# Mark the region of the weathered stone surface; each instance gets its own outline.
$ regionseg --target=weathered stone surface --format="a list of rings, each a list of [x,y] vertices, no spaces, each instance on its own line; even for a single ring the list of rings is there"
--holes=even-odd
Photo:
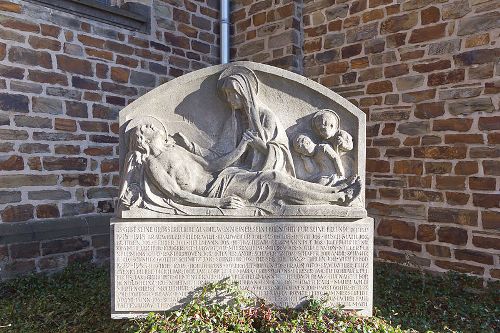
[[[62,206],[62,216],[73,216],[82,214],[86,214],[94,212],[94,206],[92,203],[86,202],[82,202],[80,203],[63,203]]]
[[[496,48],[494,49],[480,49],[464,52],[453,56],[455,63],[460,66],[468,66],[476,64],[481,64],[491,62],[495,62],[500,56],[500,48]]]
[[[433,256],[442,257],[446,257],[450,258],[451,256],[451,252],[449,247],[439,245],[431,244],[426,244],[425,247],[427,252]]]
[[[377,228],[377,234],[381,236],[390,236],[395,238],[404,239],[415,239],[415,233],[416,229],[414,224],[408,222],[397,220],[382,219]]]
[[[21,200],[21,192],[17,191],[0,191],[0,204],[13,203],[20,202]]]
[[[402,204],[396,205],[383,204],[385,203],[370,202],[367,206],[368,212],[371,214],[390,217],[399,217],[417,219],[422,219],[426,218],[425,205]]]
[[[418,103],[423,101],[432,99],[435,97],[436,91],[435,89],[429,89],[427,90],[418,91],[412,92],[407,92],[402,94],[402,101],[408,103]]]
[[[348,44],[353,43],[364,40],[371,39],[376,36],[377,36],[378,32],[377,28],[379,23],[375,22],[368,24],[364,25],[351,29],[346,32],[346,39]]]
[[[33,112],[45,113],[54,114],[61,114],[63,113],[62,104],[61,100],[51,98],[41,97],[33,97]]]
[[[454,131],[465,132],[469,130],[471,128],[472,124],[472,119],[458,118],[452,118],[448,119],[438,119],[433,121],[433,130],[436,131]]]
[[[52,60],[51,55],[47,52],[41,51],[37,51],[30,49],[16,46],[12,46],[9,51],[9,55],[8,57],[10,62],[18,63],[26,65],[37,66],[43,67],[47,69],[52,69]]]
[[[62,180],[61,185],[66,186],[77,186],[77,185],[86,187],[99,185],[99,175],[97,174],[63,174],[62,176]]]
[[[475,246],[481,248],[499,250],[500,246],[497,238],[488,237],[474,236],[472,242]]]
[[[10,85],[11,90],[22,92],[30,93],[39,94],[41,93],[43,89],[41,85],[24,81],[12,81],[11,80]]]
[[[486,208],[500,208],[500,194],[495,193],[493,194],[473,193],[473,202],[474,206]]]
[[[436,240],[436,225],[422,224],[418,226],[417,237],[418,241],[428,242]]]
[[[500,13],[496,11],[491,12],[463,19],[459,21],[458,29],[457,33],[459,36],[477,33],[496,28],[500,27]]]
[[[91,243],[89,241],[80,237],[75,238],[63,239],[57,240],[53,240],[45,242],[42,242],[41,247],[42,251],[42,255],[48,255],[61,253],[78,251],[88,247]]]
[[[52,96],[56,96],[63,97],[69,99],[71,99],[80,100],[82,96],[82,92],[78,90],[72,90],[66,89],[59,87],[47,87],[46,90],[47,95]]]
[[[440,242],[448,243],[458,245],[465,245],[467,242],[468,237],[467,230],[459,228],[453,227],[440,227],[438,230],[438,238]]]
[[[495,178],[487,177],[470,177],[469,180],[469,188],[472,190],[479,190],[494,191],[496,187],[496,182]],[[483,227],[484,225],[484,216],[483,218]]]
[[[43,157],[43,168],[50,171],[55,170],[77,170],[82,171],[87,168],[87,159],[80,157]]]
[[[478,212],[473,210],[456,209],[444,208],[433,207],[429,207],[428,216],[428,222],[448,223],[473,226],[478,226]]]
[[[396,86],[399,91],[404,91],[408,90],[415,89],[422,86],[424,82],[425,77],[422,75],[416,75],[414,76],[410,76],[398,78],[396,80]]]
[[[55,204],[41,204],[43,205],[38,205],[36,208],[36,214],[37,218],[55,218],[60,217],[60,213],[57,205]]]
[[[418,16],[416,12],[411,13],[398,16],[391,17],[388,19],[382,22],[381,27],[381,33],[383,34],[390,33],[394,33],[402,30],[406,30],[410,29],[415,26],[418,22]]]
[[[21,112],[25,113],[29,112],[29,100],[27,96],[14,94],[0,93],[0,110],[5,111]]]
[[[410,36],[409,43],[420,43],[441,38],[445,36],[445,30],[448,23],[444,23],[436,25],[413,30]]]
[[[17,115],[14,117],[14,121],[16,125],[16,126],[21,127],[42,128],[52,128],[52,119],[48,118],[33,116]]]
[[[453,54],[459,51],[460,49],[461,40],[459,39],[453,39],[455,40],[451,40],[439,42],[434,43],[429,46],[429,55],[436,55]]]
[[[442,8],[442,12],[443,18],[444,20],[455,19],[461,18],[471,11],[468,0],[458,0],[460,1],[455,1],[448,4],[444,4]]]
[[[72,132],[76,132],[77,128],[76,121],[72,119],[56,118],[54,122],[54,127],[56,130]]]
[[[453,115],[465,115],[470,114],[476,112],[490,112],[490,113],[495,111],[495,107],[493,106],[492,101],[490,97],[481,98],[471,99],[450,103],[448,106],[448,111]]]
[[[3,222],[20,222],[29,220],[35,218],[33,213],[34,207],[30,204],[24,204],[22,205],[18,205],[14,206],[10,205],[5,207],[0,214]]]
[[[79,74],[86,76],[92,76],[93,72],[91,64],[89,61],[75,58],[64,55],[56,55],[57,61],[57,65],[59,69],[72,73]]]
[[[136,85],[150,87],[155,87],[156,83],[156,78],[154,75],[146,73],[136,71],[132,71],[130,76],[130,80],[131,84]]]
[[[494,260],[493,259],[493,255],[482,252],[472,250],[464,249],[457,249],[453,252],[455,253],[455,258],[459,260],[463,260],[472,261],[488,265],[493,265]]]
[[[433,102],[431,103],[420,103],[416,105],[414,113],[415,117],[419,118],[420,119],[428,119],[438,117],[444,114],[445,110],[444,109],[444,102]]]
[[[397,130],[401,133],[408,135],[412,135],[412,136],[425,134],[430,132],[430,122],[428,121],[418,121],[416,122],[408,122],[402,123],[398,125]]]
[[[40,256],[40,247],[39,242],[33,242],[29,243],[24,243],[12,244],[9,246],[10,254],[12,259],[26,259],[35,258],[39,256]]]
[[[208,222],[201,224],[192,223],[188,226],[183,222],[172,222],[168,225],[149,222],[148,226],[154,227],[156,232],[167,237],[175,235],[178,243],[173,253],[168,255],[165,251],[152,251],[147,255],[160,258],[166,268],[175,266],[190,275],[179,280],[178,276],[154,273],[158,270],[157,265],[147,265],[142,272],[136,271],[134,276],[119,273],[122,268],[129,267],[140,258],[132,253],[139,252],[144,253],[144,249],[140,249],[138,245],[115,241],[114,247],[115,259],[112,264],[117,274],[115,278],[117,282],[113,291],[114,296],[113,313],[121,311],[144,311],[142,305],[145,298],[140,300],[136,297],[128,297],[134,289],[127,287],[142,280],[143,273],[154,280],[164,281],[169,278],[168,284],[177,286],[175,292],[162,293],[162,287],[151,292],[148,308],[167,309],[175,305],[203,280],[218,280],[224,275],[230,275],[240,282],[245,289],[259,291],[262,297],[281,306],[298,303],[302,293],[312,293],[310,288],[299,289],[295,297],[288,290],[292,288],[297,291],[297,286],[308,286],[311,280],[299,277],[288,280],[283,284],[279,294],[272,292],[273,279],[267,279],[263,274],[261,278],[243,278],[238,267],[242,265],[252,274],[259,274],[264,259],[266,270],[291,272],[303,271],[302,264],[306,257],[315,257],[316,267],[339,265],[335,259],[325,260],[334,257],[333,249],[320,256],[319,247],[313,245],[309,254],[299,250],[293,250],[289,245],[299,246],[312,234],[316,234],[324,241],[335,235],[341,234],[339,226],[347,226],[348,234],[357,239],[366,232],[366,222],[346,224],[341,222],[331,223],[321,223],[271,222],[266,224],[246,222],[227,222]],[[367,290],[368,278],[360,279],[359,275],[349,270],[344,270],[336,276],[325,275],[319,279],[321,286],[318,290],[312,289],[314,294],[318,292],[331,294],[334,303],[341,303],[347,308],[365,309],[371,306],[359,296],[355,297],[357,304],[335,299],[335,294],[329,290],[332,286],[344,285],[348,281],[357,281],[356,290],[364,295]],[[162,246],[163,242],[147,235],[151,233],[143,229],[144,223],[140,224],[120,223],[114,224],[114,239],[118,240],[127,235],[136,234],[153,247]],[[184,248],[198,251],[206,265],[213,267],[193,274],[186,272],[187,266],[182,264],[187,257],[183,254]],[[260,256],[245,255],[239,250],[231,251],[230,257],[234,258],[228,264],[225,248],[234,244],[250,244],[252,239],[260,239]],[[364,262],[369,263],[371,259],[370,246],[365,246],[366,241],[360,239],[355,242],[365,257],[357,265],[362,272],[366,269],[371,270],[370,266],[365,267]],[[211,249],[198,241],[196,245],[188,238],[201,232],[212,235]],[[283,252],[271,250],[272,244],[280,244],[287,253],[293,252],[293,257],[302,258],[297,261],[284,258]],[[339,249],[346,250],[351,246],[337,243]],[[226,262],[223,270],[215,267],[222,261]],[[348,262],[359,262],[358,257],[351,256]],[[309,228],[322,228],[330,227],[319,232]],[[358,225],[356,231],[352,230],[353,225]],[[192,229],[194,225],[199,231]],[[352,276],[345,280],[344,276]],[[242,234],[248,235],[243,239]],[[272,272],[271,277],[277,275]]]
[[[87,196],[89,199],[110,198],[114,198],[118,196],[118,189],[115,187],[105,187],[101,188],[92,188],[87,191]]]
[[[10,171],[19,170],[23,170],[24,168],[24,164],[23,159],[21,156],[13,155],[0,155],[0,170]]]
[[[441,100],[458,99],[476,97],[480,95],[482,91],[482,88],[478,87],[479,88],[461,88],[444,90],[440,90],[439,93],[439,97]]]
[[[461,176],[436,176],[436,188],[438,189],[449,190],[464,190],[465,188],[465,177]]]
[[[429,146],[425,147],[414,147],[414,156],[418,158],[446,159],[462,159],[466,157],[466,147],[459,147],[437,146]]]
[[[32,191],[28,192],[28,199],[31,200],[63,200],[70,199],[71,197],[71,193],[67,191],[61,190],[42,190],[40,191]]]
[[[394,170],[393,168],[394,173],[399,174],[410,174],[421,175],[423,172],[423,163],[422,161],[414,160],[402,160],[400,161],[395,161],[394,164]]]
[[[436,86],[449,84],[453,83],[457,83],[463,81],[465,78],[465,71],[462,69],[457,69],[455,70],[451,70],[451,71],[435,73],[429,74],[428,79],[428,86]]]

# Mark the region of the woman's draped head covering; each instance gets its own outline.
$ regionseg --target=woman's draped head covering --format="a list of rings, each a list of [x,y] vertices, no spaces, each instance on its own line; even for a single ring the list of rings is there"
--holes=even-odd
[[[262,139],[265,134],[261,124],[259,120],[259,116],[257,108],[257,96],[259,88],[259,82],[255,73],[251,70],[242,66],[230,66],[221,73],[218,80],[217,89],[220,97],[225,101],[227,101],[227,97],[225,91],[229,89],[234,89],[243,102],[245,110],[248,114],[247,114],[251,129],[255,130]],[[236,117],[233,109],[233,125],[236,129]]]

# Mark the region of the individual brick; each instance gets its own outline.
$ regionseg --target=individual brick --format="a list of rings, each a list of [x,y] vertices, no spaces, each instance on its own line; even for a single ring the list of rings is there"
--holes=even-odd
[[[62,101],[58,99],[43,97],[33,97],[33,112],[42,113],[46,113],[55,115],[62,114],[63,112],[62,105]]]
[[[394,161],[394,170],[393,170],[395,174],[407,174],[422,175],[423,171],[423,162],[418,160],[403,160],[399,161]]]
[[[40,256],[40,243],[38,242],[32,242],[28,243],[9,244],[10,255],[12,259],[28,259],[35,258],[39,256]]]
[[[80,237],[74,237],[76,238],[61,239],[53,240],[42,242],[41,247],[43,256],[62,253],[72,252],[81,250],[89,247],[90,243],[89,241]]]
[[[450,258],[451,256],[451,252],[449,247],[439,245],[431,244],[426,244],[425,247],[426,251],[433,256],[438,257],[445,257]]]
[[[449,223],[464,225],[475,226],[479,225],[478,224],[478,212],[474,210],[467,210],[463,209],[449,208],[429,207],[428,214],[428,222]]]
[[[380,236],[388,236],[401,239],[414,239],[416,230],[415,225],[412,223],[407,222],[398,220],[386,219],[382,219],[378,225],[377,230],[377,234]]]
[[[500,243],[499,239],[496,238],[479,236],[474,235],[472,241],[473,245],[479,248],[492,249],[496,250],[500,250]]]
[[[57,61],[57,68],[64,71],[68,72],[82,75],[87,76],[93,76],[93,72],[91,64],[89,61],[75,58],[64,55],[59,54],[56,55]]]
[[[417,240],[424,242],[428,242],[436,240],[437,236],[436,235],[436,225],[422,224],[418,226],[417,236]]]
[[[34,218],[34,209],[33,205],[29,204],[25,204],[21,205],[17,205],[15,206],[11,205],[7,206],[1,211],[0,215],[3,222],[20,222],[29,220]]]
[[[457,34],[460,36],[472,34],[485,31],[496,28],[500,27],[500,13],[496,11],[492,11],[487,13],[466,18],[459,21]]]
[[[441,38],[445,36],[446,29],[447,23],[443,23],[435,25],[413,30],[410,36],[409,43],[420,43]]]
[[[500,208],[500,194],[494,193],[495,194],[477,193],[473,193],[473,202],[474,206],[486,208]]]
[[[55,204],[41,204],[43,205],[38,205],[36,208],[36,214],[37,218],[56,218],[60,217],[60,213],[57,205]]]
[[[466,245],[467,243],[468,235],[466,230],[460,228],[452,227],[440,227],[438,230],[438,238],[440,242],[442,242],[457,245]]]
[[[447,119],[438,119],[433,121],[433,131],[451,131],[464,132],[469,131],[472,125],[472,119],[462,118],[451,118]]]
[[[448,85],[446,84],[458,83],[464,81],[465,77],[465,69],[456,69],[449,71],[445,72],[433,73],[429,74],[428,79],[428,86],[432,87],[433,86]]]
[[[380,32],[381,30],[381,34],[393,33],[398,32],[402,30],[408,30],[414,27],[418,22],[418,15],[416,12],[412,12],[412,13],[396,16],[391,17],[386,20],[382,22]]]
[[[87,159],[80,157],[53,157],[47,156],[43,158],[43,165],[44,169],[49,171],[58,170],[77,170],[81,171],[86,170],[87,166]]]
[[[23,64],[30,66],[39,66],[48,69],[52,69],[52,60],[51,55],[47,52],[41,51],[37,51],[30,49],[16,46],[12,46],[9,50],[8,58],[10,62]]]
[[[0,155],[0,171],[8,171],[23,170],[24,168],[24,162],[23,157],[15,155]]]
[[[461,101],[450,103],[448,106],[448,111],[453,115],[465,115],[477,112],[490,112],[490,113],[495,111],[495,107],[493,106],[492,101],[490,97],[481,98],[469,99]]]

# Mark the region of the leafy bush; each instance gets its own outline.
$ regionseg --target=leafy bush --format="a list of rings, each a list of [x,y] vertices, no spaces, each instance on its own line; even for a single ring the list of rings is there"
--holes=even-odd
[[[393,333],[404,332],[399,328],[394,328],[378,318],[362,318],[350,312],[325,306],[326,299],[319,300],[311,299],[299,310],[287,309],[278,309],[260,299],[255,298],[250,294],[238,288],[238,283],[226,279],[217,283],[211,283],[206,285],[194,295],[193,300],[182,309],[164,314],[157,314],[151,313],[144,321],[140,321],[137,333],[186,333],[190,332],[207,333],[211,332],[226,333],[230,332],[239,333],[283,333],[298,332],[323,333],[354,332]]]

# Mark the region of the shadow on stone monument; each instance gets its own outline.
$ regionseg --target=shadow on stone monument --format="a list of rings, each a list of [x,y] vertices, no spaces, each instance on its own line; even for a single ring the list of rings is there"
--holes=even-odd
[[[364,204],[365,114],[348,101],[321,85],[291,72],[265,65],[248,62],[236,62],[203,69],[172,80],[143,96],[120,112],[120,145],[121,181],[117,216],[112,222],[112,318],[141,316],[151,311],[162,311],[175,308],[187,301],[201,285],[229,277],[239,282],[241,287],[278,306],[296,307],[307,297],[329,295],[331,305],[338,305],[372,315],[372,284],[373,220],[367,216]]]

